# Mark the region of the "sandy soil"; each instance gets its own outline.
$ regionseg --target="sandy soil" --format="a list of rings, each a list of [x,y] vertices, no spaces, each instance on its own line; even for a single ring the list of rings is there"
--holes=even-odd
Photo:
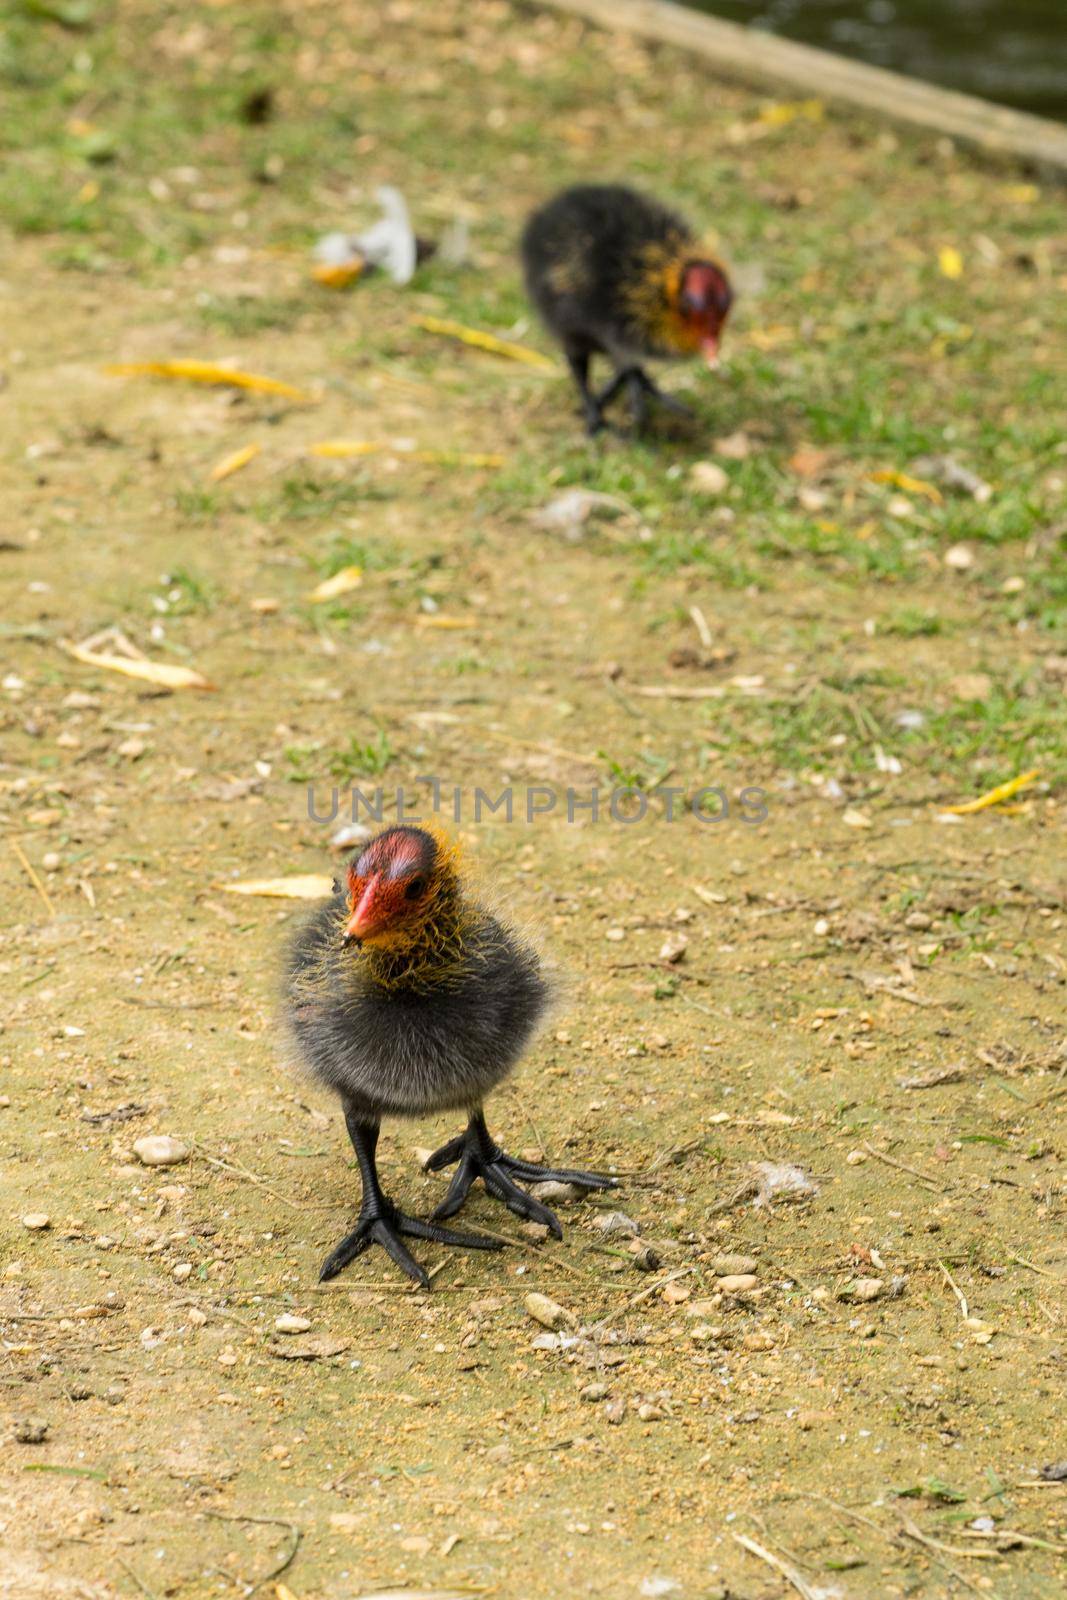
[[[4,1597],[230,1596],[341,1600],[392,1588],[517,1596],[840,1597],[1062,1594],[1065,1489],[1040,1473],[1063,1455],[1063,825],[1048,774],[1015,805],[946,823],[938,808],[1012,776],[977,746],[879,771],[872,755],[899,710],[943,711],[961,674],[993,674],[962,699],[993,701],[1003,660],[1057,691],[1053,636],[1006,614],[1003,580],[1053,569],[1050,543],[976,545],[979,583],[941,558],[954,539],[919,492],[907,514],[862,473],[910,455],[841,445],[820,480],[827,519],[901,526],[926,549],[903,599],[946,619],[939,631],[893,631],[903,597],[896,579],[758,545],[770,524],[741,482],[730,517],[677,485],[738,431],[774,480],[767,496],[802,520],[786,464],[813,436],[774,402],[774,307],[762,300],[736,333],[740,376],[692,380],[703,422],[645,444],[582,444],[564,379],[436,340],[411,326],[412,312],[453,313],[536,344],[537,332],[477,304],[497,281],[522,315],[510,241],[520,214],[566,168],[594,171],[599,124],[553,100],[553,59],[602,93],[604,73],[635,72],[610,151],[686,148],[680,117],[711,82],[678,65],[675,108],[655,56],[619,43],[598,63],[576,27],[523,10],[481,6],[420,29],[401,6],[387,38],[350,17],[361,72],[421,127],[377,122],[360,183],[393,177],[440,219],[461,195],[474,221],[475,265],[457,311],[447,278],[331,296],[309,284],[294,198],[283,186],[238,227],[245,159],[209,130],[197,133],[210,240],[178,261],[72,271],[49,234],[13,238],[3,266],[5,668],[0,783],[6,818],[0,1186]],[[291,1075],[275,1023],[279,955],[300,904],[227,894],[233,880],[333,870],[329,828],[307,819],[306,785],[408,785],[425,772],[462,787],[470,866],[572,976],[567,1004],[491,1111],[509,1147],[623,1173],[619,1194],[564,1206],[565,1244],[538,1245],[479,1193],[464,1218],[511,1235],[513,1247],[485,1259],[431,1250],[433,1294],[414,1293],[374,1255],[320,1289],[317,1265],[350,1222],[358,1183],[335,1108]],[[472,821],[473,788],[602,786],[636,773],[643,784],[723,785],[733,808],[724,822],[575,820]],[[430,192],[435,109],[449,71],[518,61],[517,117],[554,110],[542,149],[487,144],[469,182],[450,146]],[[836,120],[800,132],[820,170],[915,194],[929,151],[886,152],[883,133]],[[315,405],[103,373],[107,362],[223,354],[315,393]],[[108,627],[215,686],[169,694],[73,660],[61,647]],[[453,1130],[444,1124],[386,1129],[381,1164],[395,1195],[425,1214],[441,1189],[414,1155]],[[563,484],[619,492],[638,509],[568,540],[529,519]],[[340,436],[504,455],[503,469],[419,461],[396,450],[338,464],[305,456],[309,443]],[[1006,331],[1020,316],[1010,294],[987,336],[1003,357],[991,406],[1006,428],[1026,410],[1025,362]],[[989,200],[994,178],[943,156],[968,228],[1011,229]],[[268,327],[205,330],[203,300],[237,295],[290,310]],[[788,184],[797,153],[763,140],[736,148],[768,184]],[[974,371],[938,373],[914,404],[966,409]],[[323,574],[357,561],[363,586],[326,608],[306,599]],[[810,1191],[762,1202],[759,1163],[799,1168]],[[188,1159],[149,1170],[132,1149],[149,1132],[182,1140]],[[935,193],[912,220],[911,248],[934,258],[943,234]],[[714,85],[722,125],[758,120],[759,97]],[[139,50],[180,33],[178,17],[142,8]],[[130,152],[130,192],[192,157],[182,143],[158,169]],[[323,11],[308,8],[301,47],[322,77]],[[570,1313],[555,1339],[527,1311],[534,1291]],[[782,748],[783,718],[817,703],[824,718]],[[743,823],[737,796],[750,785],[766,791],[766,821]],[[250,442],[257,459],[216,486],[211,467]],[[713,560],[663,555],[705,527]],[[614,1209],[638,1225],[637,1245],[597,1226]],[[306,1334],[277,1333],[281,1313],[308,1318]],[[204,30],[231,26],[225,7],[198,15]],[[735,581],[725,562],[754,563],[758,582]],[[860,282],[839,303],[860,316]]]

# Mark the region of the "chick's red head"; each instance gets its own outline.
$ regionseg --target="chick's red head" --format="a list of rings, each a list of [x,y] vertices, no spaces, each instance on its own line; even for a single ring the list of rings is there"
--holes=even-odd
[[[682,271],[678,289],[677,312],[710,366],[717,361],[721,331],[733,301],[732,291],[723,269],[712,261],[696,260],[686,264]]]
[[[443,876],[448,866],[435,836],[419,827],[400,825],[389,828],[374,838],[348,866],[346,884],[350,911],[344,932],[344,940],[368,944],[396,942],[424,923],[436,897],[440,894]]]

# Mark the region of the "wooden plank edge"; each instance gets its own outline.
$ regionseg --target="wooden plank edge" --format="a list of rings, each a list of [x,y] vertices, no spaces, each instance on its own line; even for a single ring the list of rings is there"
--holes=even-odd
[[[750,82],[776,82],[811,95],[834,100],[959,141],[985,154],[1016,159],[1061,182],[1067,180],[1067,126],[818,49],[689,10],[671,0],[537,0],[542,4],[616,32],[627,32],[692,51],[723,72]]]

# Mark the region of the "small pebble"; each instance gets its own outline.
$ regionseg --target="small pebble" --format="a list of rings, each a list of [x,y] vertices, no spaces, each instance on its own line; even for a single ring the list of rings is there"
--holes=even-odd
[[[604,1415],[609,1424],[620,1425],[625,1418],[627,1406],[625,1398],[620,1395],[606,1402],[604,1409]]]
[[[689,1302],[686,1307],[685,1313],[686,1317],[702,1319],[714,1314],[719,1308],[722,1302],[722,1296],[713,1297]]]
[[[641,1232],[639,1224],[628,1216],[619,1212],[612,1212],[598,1216],[594,1225],[607,1236],[636,1236]]]
[[[609,1391],[607,1385],[602,1382],[595,1382],[585,1385],[579,1392],[579,1398],[584,1401],[592,1403],[603,1401],[607,1398]]]
[[[708,461],[698,461],[692,466],[689,474],[692,485],[698,492],[710,495],[721,495],[729,486],[730,482],[727,472],[716,463]]]
[[[51,1225],[51,1218],[44,1212],[32,1212],[24,1215],[21,1220],[24,1227],[31,1231],[39,1231],[49,1229]]]
[[[188,1159],[190,1153],[188,1147],[178,1140],[166,1135],[146,1135],[136,1141],[133,1147],[134,1154],[143,1166],[168,1166],[181,1163]]]
[[[651,1246],[645,1246],[634,1254],[633,1263],[637,1270],[648,1273],[657,1271],[663,1262],[660,1256]]]
[[[639,1404],[637,1412],[639,1419],[645,1421],[663,1420],[665,1413],[661,1407],[653,1403],[645,1401]]]
[[[797,1413],[796,1420],[798,1427],[803,1431],[809,1431],[821,1422],[831,1420],[832,1413],[824,1410],[802,1410]]]
[[[664,940],[659,952],[660,959],[669,964],[678,964],[684,959],[688,944],[688,937],[683,933],[678,932],[670,935]]]
[[[951,569],[959,571],[965,571],[973,567],[975,559],[973,552],[970,547],[961,542],[950,547],[944,554],[943,559],[944,564]]]
[[[743,1346],[746,1350],[758,1352],[772,1350],[775,1345],[774,1337],[768,1332],[761,1330],[754,1330],[745,1334],[742,1341]]]
[[[725,458],[735,460],[745,460],[752,454],[752,442],[749,436],[741,429],[731,434],[715,440],[714,447],[716,453]]]
[[[340,850],[364,843],[372,836],[372,830],[362,823],[348,823],[341,826],[331,837],[330,843],[332,848]]]
[[[171,1275],[174,1280],[179,1283],[185,1282],[191,1276],[193,1269],[192,1263],[187,1262],[180,1262],[173,1267]]]
[[[299,1334],[309,1331],[312,1326],[310,1319],[301,1316],[288,1313],[283,1313],[275,1319],[274,1327],[277,1332],[287,1334]]]
[[[758,1287],[755,1274],[749,1273],[723,1275],[719,1281],[718,1286],[724,1292],[730,1294],[740,1294]]]
[[[530,1185],[529,1193],[543,1202],[553,1202],[561,1203],[572,1202],[582,1198],[586,1191],[578,1185],[554,1180],[548,1180]]]
[[[572,1325],[575,1319],[568,1310],[545,1295],[532,1291],[525,1297],[524,1304],[528,1315],[544,1327],[550,1330],[555,1331],[562,1327]]]
[[[862,1278],[856,1280],[852,1287],[851,1298],[855,1301],[864,1303],[873,1301],[881,1297],[884,1289],[883,1279],[875,1278]]]
[[[46,1421],[33,1417],[19,1419],[14,1423],[14,1438],[16,1442],[26,1444],[39,1444],[45,1441],[49,1433],[49,1425]]]
[[[711,1264],[712,1270],[716,1277],[723,1278],[733,1275],[748,1275],[755,1274],[758,1269],[758,1263],[755,1257],[736,1254],[721,1254],[714,1257]]]

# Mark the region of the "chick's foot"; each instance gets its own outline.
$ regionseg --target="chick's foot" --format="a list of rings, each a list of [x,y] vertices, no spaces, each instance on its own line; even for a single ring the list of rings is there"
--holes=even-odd
[[[562,1229],[556,1216],[548,1207],[521,1188],[516,1180],[526,1183],[556,1181],[591,1190],[617,1187],[617,1180],[609,1175],[573,1169],[543,1167],[507,1155],[489,1134],[483,1115],[479,1112],[472,1115],[466,1130],[435,1152],[426,1165],[427,1171],[436,1171],[458,1162],[458,1166],[446,1195],[433,1213],[434,1219],[451,1217],[460,1209],[476,1179],[481,1178],[488,1193],[505,1204],[508,1209],[525,1220],[543,1224],[557,1240],[562,1238]]]
[[[320,1271],[320,1282],[332,1279],[373,1244],[381,1246],[398,1266],[423,1288],[430,1288],[430,1279],[424,1268],[414,1259],[402,1241],[404,1237],[421,1239],[465,1249],[500,1249],[499,1241],[476,1234],[449,1229],[403,1214],[384,1196],[362,1211],[356,1226],[327,1257]]]

